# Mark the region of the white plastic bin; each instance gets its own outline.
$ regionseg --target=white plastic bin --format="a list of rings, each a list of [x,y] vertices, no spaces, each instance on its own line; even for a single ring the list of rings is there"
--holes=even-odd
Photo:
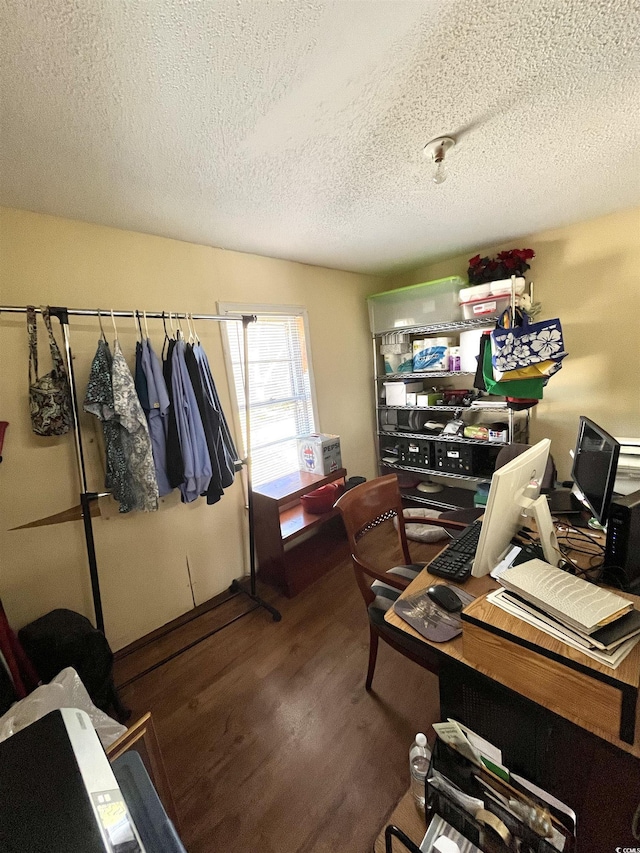
[[[490,296],[487,298],[474,299],[461,305],[465,321],[484,317],[486,318],[497,317],[510,306],[510,294],[503,296]]]

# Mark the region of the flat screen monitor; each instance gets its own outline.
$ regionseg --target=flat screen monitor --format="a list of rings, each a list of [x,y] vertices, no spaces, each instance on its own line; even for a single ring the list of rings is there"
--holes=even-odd
[[[571,476],[580,493],[580,497],[601,525],[606,521],[612,496],[620,449],[620,444],[610,435],[587,417],[581,415],[579,426],[577,442],[575,449]]]
[[[478,577],[486,575],[493,570],[503,558],[513,538],[523,525],[525,515],[529,515],[535,518],[546,561],[554,566],[558,564],[559,552],[546,498],[540,496],[541,483],[545,472],[551,441],[543,439],[494,472],[491,483],[475,558],[472,569],[472,575]]]

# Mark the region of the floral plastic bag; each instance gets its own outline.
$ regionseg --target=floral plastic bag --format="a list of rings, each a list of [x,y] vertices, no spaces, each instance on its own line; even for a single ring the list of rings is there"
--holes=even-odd
[[[526,314],[522,314],[522,325],[512,325],[507,321],[508,328],[498,326],[491,332],[492,363],[495,370],[496,378],[501,379],[501,374],[530,367],[545,362],[559,363],[566,355],[561,324],[558,318],[547,320],[532,324]]]
[[[93,704],[85,687],[77,673],[72,667],[64,668],[49,684],[42,685],[24,698],[13,704],[9,710],[0,719],[0,741],[4,740],[54,710],[65,708],[77,708],[88,713],[104,748],[110,745],[126,732],[126,728],[107,715]]]

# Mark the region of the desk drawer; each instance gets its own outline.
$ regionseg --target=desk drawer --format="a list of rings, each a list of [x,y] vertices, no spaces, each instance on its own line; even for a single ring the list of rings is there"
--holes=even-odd
[[[620,736],[622,716],[623,697],[621,689],[613,685],[592,677],[469,622],[463,622],[463,657],[485,674],[513,690],[569,720],[590,729],[598,729],[616,738]]]

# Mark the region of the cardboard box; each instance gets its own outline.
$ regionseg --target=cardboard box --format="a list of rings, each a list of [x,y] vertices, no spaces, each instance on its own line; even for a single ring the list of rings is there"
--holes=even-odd
[[[443,403],[444,401],[443,393],[440,391],[435,392],[429,392],[416,395],[416,405],[419,407],[432,407]]]
[[[298,439],[298,457],[300,470],[315,474],[326,475],[335,471],[342,467],[340,443],[340,436],[328,434],[311,434]]]
[[[407,393],[417,393],[423,390],[423,381],[413,382],[409,381],[405,382],[399,381],[384,383],[385,393],[385,401],[387,406],[407,406]]]

